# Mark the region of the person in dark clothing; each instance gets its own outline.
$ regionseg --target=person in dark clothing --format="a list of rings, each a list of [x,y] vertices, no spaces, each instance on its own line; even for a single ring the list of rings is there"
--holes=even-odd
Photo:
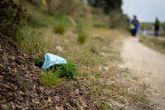
[[[131,19],[129,26],[130,24],[130,29],[132,36],[136,36],[137,33],[139,29],[139,22],[136,16],[134,14],[132,21]]]
[[[155,36],[159,36],[160,24],[159,19],[157,18],[155,18],[154,28],[154,32]]]

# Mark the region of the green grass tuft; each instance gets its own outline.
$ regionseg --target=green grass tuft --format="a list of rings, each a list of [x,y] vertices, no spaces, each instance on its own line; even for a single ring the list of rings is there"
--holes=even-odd
[[[85,32],[84,31],[80,31],[78,35],[78,41],[80,44],[84,44],[86,40],[87,36]]]
[[[44,86],[49,86],[58,84],[60,80],[58,74],[59,74],[59,70],[53,71],[49,70],[49,71],[42,73],[40,77],[40,80],[39,80],[41,84],[46,85]]]
[[[67,64],[63,65],[57,65],[53,67],[52,66],[52,71],[55,71],[55,73],[58,69],[58,76],[61,78],[67,78],[72,79],[76,76],[77,76],[76,68],[75,64],[72,63],[68,61]]]
[[[62,65],[56,65],[52,67],[48,70],[42,74],[41,73],[40,79],[40,83],[46,86],[49,86],[58,84],[58,83],[60,79],[61,78],[65,78],[72,79],[76,76],[77,76],[76,68],[74,64],[70,62],[66,63],[68,64]],[[38,59],[37,62],[35,63],[38,63]]]
[[[87,38],[87,34],[86,27],[84,25],[80,24],[77,26],[78,34],[78,41],[80,44],[84,44],[85,43]]]
[[[19,34],[17,37],[17,41],[16,41],[24,51],[28,54],[32,54],[38,56],[43,56],[46,51],[48,50],[48,46],[47,43],[42,40],[43,38],[42,34],[39,32],[37,27],[35,28],[34,28],[30,26],[28,25],[30,24],[27,24],[21,29],[20,30],[22,34]]]
[[[69,27],[69,23],[65,17],[57,17],[55,20],[54,32],[59,34],[63,34],[67,29]]]
[[[98,109],[103,110],[110,110],[111,108],[112,107],[108,104],[104,102],[101,102],[97,104]]]

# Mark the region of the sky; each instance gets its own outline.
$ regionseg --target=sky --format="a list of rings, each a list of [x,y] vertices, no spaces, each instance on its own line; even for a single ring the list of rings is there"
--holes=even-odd
[[[136,15],[141,22],[154,22],[156,16],[157,17],[158,17],[160,21],[163,21],[161,22],[165,21],[165,0],[123,0],[123,4],[122,8],[124,13],[128,15],[130,18],[132,15]]]

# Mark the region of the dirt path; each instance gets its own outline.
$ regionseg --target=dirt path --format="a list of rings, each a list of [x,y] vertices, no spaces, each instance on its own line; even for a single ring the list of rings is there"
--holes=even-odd
[[[143,81],[147,83],[151,86],[153,93],[152,91],[152,95],[150,95],[151,100],[156,104],[158,105],[158,110],[165,110],[165,55],[159,53],[149,48],[144,46],[143,44],[139,43],[137,38],[130,38],[125,40],[123,46],[121,54],[122,58],[123,58],[124,64],[125,67],[130,69],[131,70],[136,72],[139,77],[140,81]]]

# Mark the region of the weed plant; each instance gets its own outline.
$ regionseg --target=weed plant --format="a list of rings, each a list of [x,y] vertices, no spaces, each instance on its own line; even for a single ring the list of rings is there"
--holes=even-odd
[[[56,65],[52,67],[48,70],[43,73],[40,77],[40,82],[41,84],[49,86],[54,85],[58,83],[61,77],[62,78],[73,79],[74,77],[78,75],[76,69],[75,64],[71,63],[72,62],[67,62],[67,64],[63,65]],[[38,59],[36,62],[37,64],[41,62],[39,60]]]
[[[85,32],[84,31],[80,31],[78,35],[78,41],[80,44],[84,44],[86,40],[87,36]]]
[[[65,17],[61,16],[59,18],[58,16],[55,20],[54,32],[59,34],[63,34],[67,29],[69,27],[69,23]]]
[[[59,70],[55,71],[54,71],[48,70],[50,71],[47,71],[41,74],[40,78],[39,82],[40,80],[40,83],[46,86],[49,86],[58,84],[58,83],[60,80],[58,74]]]
[[[78,41],[80,44],[84,44],[86,41],[87,37],[87,33],[84,26],[80,24],[80,26],[79,24],[77,28],[78,30]]]
[[[41,33],[38,32],[38,28],[36,28],[38,27],[34,28],[25,23],[26,25],[22,28],[20,29],[20,33],[22,34],[18,34],[17,37],[17,41],[16,41],[20,46],[26,53],[35,55],[36,56],[43,56],[46,51],[48,50],[48,46],[47,46],[46,42],[43,41],[42,38],[43,40]]]
[[[58,74],[59,78],[65,78],[72,79],[76,76],[77,76],[76,68],[75,64],[72,63],[68,61],[67,64],[63,65],[57,65],[52,67],[51,70],[55,72],[55,74],[58,70]]]

